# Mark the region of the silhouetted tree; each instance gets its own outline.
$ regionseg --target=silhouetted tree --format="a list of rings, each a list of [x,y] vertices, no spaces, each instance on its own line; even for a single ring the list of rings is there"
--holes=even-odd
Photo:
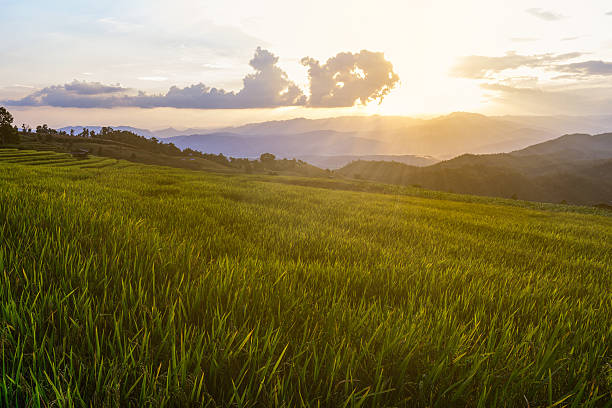
[[[36,133],[42,134],[46,134],[49,133],[49,129],[47,124],[43,124],[42,126],[40,125],[39,124],[36,128]]]
[[[10,112],[3,107],[0,107],[0,126],[4,126],[7,125],[12,126],[13,118],[13,117]]]
[[[12,126],[13,118],[9,111],[4,108],[5,107],[0,107],[0,142],[3,144],[10,144],[19,143],[19,134],[17,128]]]
[[[276,156],[270,153],[264,153],[260,155],[260,161],[263,163],[269,162],[273,162],[275,160]]]

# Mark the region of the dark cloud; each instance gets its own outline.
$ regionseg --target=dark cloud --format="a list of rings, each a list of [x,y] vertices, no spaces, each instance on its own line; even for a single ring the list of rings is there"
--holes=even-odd
[[[110,107],[117,101],[125,98],[124,93],[130,91],[128,88],[124,88],[118,85],[114,86],[110,86],[95,82],[81,82],[76,80],[71,83],[47,87],[33,93],[21,99],[5,101],[4,103],[8,105],[19,106],[41,106],[46,105],[60,107],[81,107],[85,108],[100,107]]]
[[[550,21],[556,21],[565,18],[563,15],[552,11],[546,10],[539,8],[531,8],[526,10],[526,12],[532,15],[543,20]]]
[[[90,82],[80,81],[74,80],[73,82],[68,84],[64,85],[65,91],[72,92],[78,95],[92,95],[101,94],[116,93],[121,92],[126,90],[118,84],[116,85],[104,85],[98,82]]]
[[[555,67],[558,71],[563,72],[576,74],[580,76],[605,76],[612,75],[612,62],[596,61],[588,61],[576,63],[562,65],[558,65]]]
[[[115,85],[104,85],[99,83],[74,81],[68,84],[51,86],[35,92],[21,99],[4,101],[5,105],[20,106],[33,106],[78,107],[84,108],[139,107],[145,108],[164,107],[210,109],[268,108],[286,106],[353,106],[356,101],[363,103],[377,99],[382,100],[399,80],[398,76],[393,71],[391,63],[385,60],[382,53],[363,51],[357,54],[341,53],[330,59],[323,65],[309,57],[302,60],[303,64],[309,66],[310,84],[312,95],[309,101],[298,86],[288,78],[287,74],[277,65],[278,57],[266,50],[258,47],[249,63],[255,72],[244,77],[242,90],[235,92],[214,88],[201,83],[182,88],[172,86],[166,94],[152,95]]]
[[[528,55],[520,55],[513,52],[508,52],[505,56],[499,57],[477,56],[468,56],[460,58],[459,63],[451,70],[451,75],[458,77],[478,79],[487,78],[494,74],[505,70],[523,67],[547,67],[555,63],[575,58],[583,55],[577,52],[557,55],[553,54],[543,54],[527,56]]]
[[[373,100],[382,100],[399,81],[399,77],[393,70],[392,64],[384,58],[384,54],[380,52],[372,52],[364,50],[358,53],[340,53],[329,59],[322,66],[317,60],[307,57],[302,59],[302,64],[308,67],[311,95],[307,105],[315,107],[343,107],[352,106],[358,101],[363,104]]]

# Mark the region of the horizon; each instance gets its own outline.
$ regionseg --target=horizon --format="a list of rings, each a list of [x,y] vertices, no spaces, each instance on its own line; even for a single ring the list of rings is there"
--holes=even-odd
[[[21,112],[13,107],[11,111],[15,119],[15,124],[24,123],[30,125],[38,125],[47,124],[49,127],[57,129],[75,127],[108,127],[112,128],[127,127],[155,132],[166,130],[171,130],[182,131],[191,130],[214,131],[235,128],[249,125],[300,120],[315,120],[338,119],[358,117],[365,118],[397,118],[427,121],[446,118],[457,114],[476,115],[484,117],[496,119],[544,118],[575,119],[612,119],[612,114],[573,115],[569,114],[531,115],[514,115],[510,114],[488,115],[477,112],[461,111],[455,111],[441,114],[417,115],[354,114],[309,117],[305,116],[293,116],[285,118],[273,118],[269,120],[250,120],[246,119],[243,121],[220,122],[216,126],[211,124],[211,122],[205,122],[208,126],[182,126],[162,125],[146,127],[147,122],[142,122],[144,126],[139,126],[133,123],[124,123],[120,122],[114,123],[102,121],[96,122],[95,121],[83,122],[74,121],[70,122],[49,122],[31,123],[26,120],[18,120],[24,118],[20,114]],[[31,116],[35,118],[36,114]]]
[[[608,85],[612,70],[612,38],[607,29],[612,20],[612,7],[605,1],[592,1],[587,5],[566,1],[516,2],[511,5],[475,0],[458,4],[449,1],[392,3],[374,10],[365,2],[302,5],[291,7],[275,1],[255,5],[180,1],[168,6],[159,1],[147,7],[140,0],[120,5],[109,0],[89,5],[67,0],[50,5],[36,0],[27,4],[5,0],[0,33],[16,40],[0,48],[0,58],[11,63],[0,66],[0,104],[10,108],[18,122],[56,126],[107,124],[112,123],[151,129],[169,127],[221,127],[274,120],[380,114],[384,116],[433,117],[460,111],[496,116],[582,116],[601,115],[612,111],[612,87]],[[59,25],[46,23],[49,18],[63,22]]]

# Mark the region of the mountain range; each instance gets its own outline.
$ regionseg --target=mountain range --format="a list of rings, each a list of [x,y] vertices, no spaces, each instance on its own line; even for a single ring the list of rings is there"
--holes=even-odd
[[[332,163],[329,168],[339,167],[345,161],[364,156],[378,155],[382,160],[395,160],[392,156],[403,156],[408,158],[429,157],[433,159],[447,159],[466,153],[476,154],[509,152],[551,139],[565,133],[600,133],[612,130],[612,116],[571,117],[567,116],[544,117],[534,116],[514,116],[492,117],[470,113],[459,112],[430,119],[420,119],[398,116],[356,116],[320,119],[296,119],[256,123],[218,129],[187,129],[182,131],[171,128],[155,131],[123,126],[115,128],[129,130],[146,137],[156,137],[175,144],[182,149],[187,147],[205,152],[237,157],[256,157],[265,152],[269,152],[281,157],[309,158],[315,161]],[[60,130],[81,132],[83,126],[70,126]],[[417,161],[410,164],[428,165]],[[97,131],[97,126],[86,126]]]

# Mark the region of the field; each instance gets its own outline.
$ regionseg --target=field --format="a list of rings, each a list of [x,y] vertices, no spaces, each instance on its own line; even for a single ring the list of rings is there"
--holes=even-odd
[[[144,165],[96,157],[81,162],[59,153],[0,151],[0,340],[1,353],[0,406],[350,406],[483,407],[610,406],[612,398],[612,216],[603,210],[431,192],[423,189],[345,180],[209,173]]]

